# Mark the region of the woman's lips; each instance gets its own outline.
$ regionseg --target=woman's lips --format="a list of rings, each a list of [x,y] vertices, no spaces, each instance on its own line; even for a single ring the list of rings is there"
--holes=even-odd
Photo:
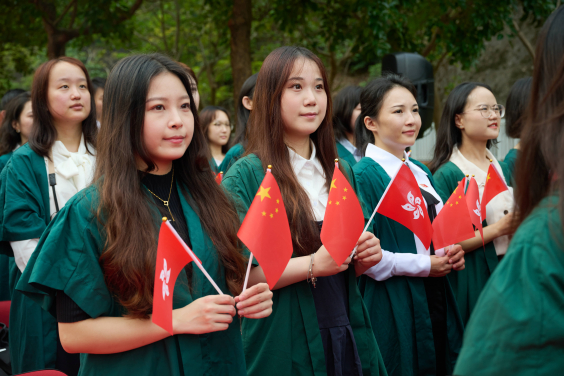
[[[317,113],[305,113],[307,114],[302,114],[299,116],[304,117],[307,119],[315,119],[317,117]]]
[[[175,137],[165,138],[165,140],[171,142],[175,144],[179,144],[182,143],[185,137],[181,136],[173,136]]]
[[[76,104],[72,106],[69,108],[76,110],[81,110],[85,107],[81,104]]]
[[[410,136],[411,136],[415,134],[415,131],[413,130],[409,131],[406,131],[402,133]]]

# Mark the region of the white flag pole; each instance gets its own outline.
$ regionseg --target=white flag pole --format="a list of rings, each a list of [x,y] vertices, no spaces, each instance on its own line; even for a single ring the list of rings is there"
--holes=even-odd
[[[253,256],[253,255],[251,252],[250,254],[247,271],[246,274],[244,282],[244,285],[242,291],[243,292],[245,291],[248,283],[248,280],[252,264]]]
[[[370,218],[363,231],[363,233],[366,232],[372,221],[379,207],[386,195],[391,186],[404,163],[402,160],[402,163],[397,170],[393,176],[393,177],[387,187],[374,210]],[[358,246],[355,246],[350,256],[352,258],[355,254]]]
[[[204,268],[198,259],[189,247],[188,247],[168,220],[167,219],[166,224],[181,243],[187,253],[189,254],[193,261],[207,278],[216,290],[220,295],[224,295],[220,289],[215,282]]]

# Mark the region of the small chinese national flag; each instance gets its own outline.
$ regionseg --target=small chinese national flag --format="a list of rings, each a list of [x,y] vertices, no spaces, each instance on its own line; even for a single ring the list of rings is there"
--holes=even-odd
[[[153,308],[152,321],[173,335],[172,319],[173,299],[173,293],[176,280],[179,274],[188,263],[195,260],[201,264],[199,260],[185,244],[172,227],[173,226],[167,221],[162,223],[159,234],[157,256],[155,271],[155,276],[153,300]]]
[[[223,172],[220,172],[216,175],[215,180],[218,184],[221,184],[223,175]]]
[[[419,239],[426,248],[429,248],[432,238],[433,230],[418,184],[409,167],[402,163],[402,165],[397,173],[388,186],[383,196],[380,200],[377,212],[401,224],[411,230]]]
[[[335,163],[335,168],[330,190],[322,228],[320,236],[323,244],[336,263],[340,266],[348,258],[356,245],[363,231],[364,225],[364,217],[361,206],[355,193],[348,181],[339,169],[338,163]]]
[[[482,218],[480,201],[479,196],[479,189],[476,180],[472,177],[469,182],[466,194],[466,200],[469,214],[473,224],[475,228],[479,230],[483,243],[484,243],[482,223]]]
[[[493,163],[490,163],[487,173],[487,177],[481,202],[481,211],[482,219],[486,219],[486,207],[489,202],[496,196],[500,193],[508,189],[507,185],[503,177],[501,176]]]
[[[238,232],[239,239],[244,243],[260,264],[271,290],[275,286],[286,267],[293,253],[292,240],[287,216],[280,190],[274,177],[269,168]]]
[[[434,230],[433,235],[433,244],[436,250],[474,237],[475,235],[472,225],[472,220],[469,214],[464,193],[464,186],[465,180],[463,179],[447,201],[433,222],[432,226]]]

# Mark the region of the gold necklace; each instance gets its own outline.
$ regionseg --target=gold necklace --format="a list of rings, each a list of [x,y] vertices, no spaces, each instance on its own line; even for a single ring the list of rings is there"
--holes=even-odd
[[[169,202],[171,194],[174,178],[174,167],[172,170],[172,175],[171,186],[169,192],[168,198],[166,201],[162,199],[154,193],[148,188],[147,188],[151,194],[152,194],[161,201],[163,202],[164,206],[168,208],[172,221],[175,221],[170,208],[169,206]]]

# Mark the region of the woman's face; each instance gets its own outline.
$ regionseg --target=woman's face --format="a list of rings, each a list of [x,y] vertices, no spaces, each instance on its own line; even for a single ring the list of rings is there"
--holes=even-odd
[[[405,148],[414,144],[421,127],[421,119],[417,102],[411,92],[405,88],[401,87],[395,87],[388,92],[385,97],[378,115],[376,119],[366,117],[364,120],[367,128],[373,132],[376,145],[395,154],[402,154]]]
[[[481,141],[485,141],[498,138],[499,132],[499,127],[501,119],[500,115],[490,109],[497,104],[496,99],[492,92],[485,88],[481,87],[477,87],[472,91],[468,97],[466,105],[462,114],[456,115],[455,122],[457,127],[461,129],[463,136],[471,140]],[[485,110],[490,112],[489,117],[484,119],[480,110]]]
[[[22,145],[28,141],[31,130],[32,129],[33,121],[32,102],[28,100],[25,104],[18,120],[12,124],[13,128],[20,134],[22,141]]]
[[[298,138],[308,137],[316,131],[326,116],[327,104],[327,97],[321,73],[317,65],[312,61],[308,59],[300,59],[295,62],[289,78],[282,93],[281,102],[281,114],[285,129],[285,137]]]
[[[143,131],[143,138],[145,146],[150,158],[159,166],[166,166],[171,164],[173,160],[181,158],[186,151],[192,139],[194,130],[194,116],[190,109],[190,100],[186,89],[178,77],[172,73],[166,72],[156,76],[151,80],[146,101]]]
[[[210,143],[220,146],[226,145],[229,140],[229,135],[231,131],[231,125],[228,116],[222,111],[219,110],[215,112],[215,119],[211,123],[208,128],[208,132],[207,136]]]
[[[48,91],[47,95],[48,103],[48,108],[55,124],[81,123],[89,116],[91,109],[91,97],[87,86],[87,82],[85,74],[79,66],[65,62],[59,62],[53,66],[49,75]]]
[[[353,131],[354,133],[355,125],[356,121],[361,112],[361,106],[359,102],[355,108],[354,108],[352,113],[351,116],[350,124]]]

